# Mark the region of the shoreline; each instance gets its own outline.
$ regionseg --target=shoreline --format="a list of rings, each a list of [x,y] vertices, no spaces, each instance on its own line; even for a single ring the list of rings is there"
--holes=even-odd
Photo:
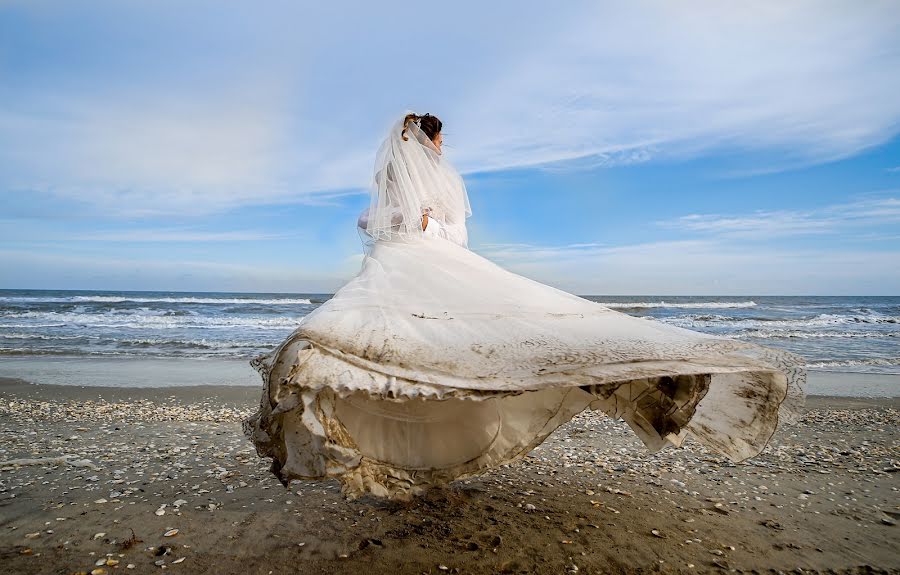
[[[85,400],[100,399],[108,401],[157,401],[163,399],[183,401],[216,401],[229,407],[248,406],[255,408],[259,402],[262,384],[254,386],[220,385],[190,385],[155,387],[128,387],[48,384],[32,382],[19,378],[0,376],[0,395],[14,394],[27,396],[35,400]],[[811,409],[831,408],[836,409],[860,409],[876,407],[884,407],[900,409],[900,397],[833,395],[806,395],[806,408]]]
[[[232,387],[258,389],[262,386],[260,378],[247,359],[201,358],[159,358],[145,357],[123,358],[93,358],[31,356],[0,358],[0,379],[9,378],[32,382],[36,385],[58,385],[64,387],[119,388],[124,389],[171,389],[196,386],[215,388]],[[900,398],[900,374],[887,374],[808,370],[807,396]]]

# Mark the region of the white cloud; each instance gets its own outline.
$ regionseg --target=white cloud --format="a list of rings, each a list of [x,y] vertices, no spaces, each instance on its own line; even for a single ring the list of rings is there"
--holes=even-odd
[[[599,4],[579,16],[577,22],[557,30],[559,36],[539,43],[499,75],[478,101],[467,102],[474,111],[463,114],[466,135],[471,134],[465,165],[501,167],[565,160],[590,155],[652,149],[663,155],[693,155],[724,146],[748,149],[780,149],[797,160],[823,161],[846,156],[882,142],[897,132],[900,104],[893,95],[900,86],[900,5],[885,2],[860,4],[833,2],[759,2],[748,4],[696,1]]]
[[[900,269],[894,263],[900,260],[898,251],[804,250],[787,248],[761,250],[703,240],[660,242],[583,250],[573,249],[569,246],[507,246],[500,250],[477,250],[483,255],[515,272],[574,293],[615,295],[654,294],[679,295],[843,295],[883,295],[900,292]]]
[[[53,114],[0,115],[0,133],[15,133],[16,144],[0,151],[0,164],[15,166],[4,184],[15,191],[40,190],[62,197],[100,205],[117,214],[145,216],[163,213],[206,213],[248,203],[283,200],[291,195],[280,175],[286,141],[279,125],[284,111],[267,98],[255,98],[255,103],[241,102],[240,94],[224,95],[203,102],[186,97],[181,101],[161,101],[154,95],[122,95],[112,100],[66,101],[59,97],[43,102],[44,110],[53,110]]]
[[[870,198],[842,204],[837,204],[810,210],[757,211],[747,215],[693,214],[658,223],[663,227],[725,237],[753,239],[764,239],[797,235],[834,233],[851,228],[867,228],[874,226],[900,223],[900,198]]]
[[[86,250],[74,253],[58,254],[19,250],[0,250],[0,269],[13,272],[0,275],[0,287],[16,289],[58,289],[61,282],[65,282],[67,289],[132,290],[172,290],[174,285],[180,291],[259,292],[296,292],[302,289],[309,293],[332,293],[350,278],[358,269],[350,262],[345,262],[339,269],[327,271],[307,269],[294,262],[290,266],[259,263],[248,264],[186,259],[125,258],[108,256],[97,257]]]
[[[278,234],[253,230],[244,230],[213,232],[207,231],[197,231],[186,229],[148,228],[78,234],[65,236],[65,241],[134,242],[152,243],[167,242],[236,242],[277,240],[298,237],[297,233],[284,233]],[[55,239],[43,233],[42,237],[43,241]]]
[[[513,271],[575,293],[587,294],[757,295],[819,294],[824,295],[886,295],[900,292],[900,253],[892,244],[884,244],[887,249],[873,248],[872,241],[894,241],[897,235],[876,230],[892,230],[900,221],[900,198],[864,196],[854,201],[809,210],[758,212],[748,215],[693,214],[657,223],[667,228],[697,232],[699,238],[621,245],[585,244],[539,245],[524,243],[486,244],[477,248],[478,252]],[[832,234],[840,239],[840,246],[796,247],[784,238]],[[854,238],[866,242],[865,248],[852,249]],[[773,238],[780,240],[773,243],[762,242]]]
[[[561,257],[584,256],[603,252],[610,249],[602,244],[592,243],[569,244],[557,246],[545,246],[522,243],[490,243],[481,245],[478,251],[487,257],[501,261],[515,261],[520,260],[529,261],[551,259]]]
[[[79,37],[77,24],[62,23],[74,36],[58,51],[63,55],[45,71],[38,65],[30,74],[60,88],[48,91],[44,83],[18,82],[0,118],[0,186],[7,190],[42,190],[127,215],[207,213],[249,204],[315,200],[316,194],[355,193],[368,184],[375,148],[391,118],[407,106],[444,116],[448,155],[466,172],[539,165],[563,169],[649,161],[656,157],[689,157],[724,149],[777,151],[786,163],[820,162],[848,156],[893,137],[900,123],[900,4],[895,2],[777,1],[747,3],[649,0],[627,3],[572,3],[527,7],[514,3],[446,3],[432,11],[419,4],[337,4],[319,7],[281,5],[275,14],[232,5],[205,6],[203,31],[180,24],[189,20],[178,6],[134,3],[105,5],[100,12],[116,24],[115,57],[107,67],[92,60],[56,79],[61,61],[74,63],[94,38]],[[47,4],[38,9],[51,13],[62,8]]]

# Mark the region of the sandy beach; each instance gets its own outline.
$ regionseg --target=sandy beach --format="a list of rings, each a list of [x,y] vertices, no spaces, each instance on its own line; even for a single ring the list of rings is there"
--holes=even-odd
[[[849,572],[900,572],[898,487],[900,399],[812,396],[801,424],[783,428],[761,456],[737,466],[691,442],[683,449],[649,454],[625,426],[598,413],[584,413],[565,425],[526,458],[475,479],[460,481],[407,504],[365,498],[345,502],[336,482],[293,482],[288,490],[278,483],[241,433],[240,420],[256,408],[259,390],[248,387],[115,388],[33,385],[20,380],[0,379],[0,559],[5,573],[152,573],[166,570],[185,573],[552,573]]]

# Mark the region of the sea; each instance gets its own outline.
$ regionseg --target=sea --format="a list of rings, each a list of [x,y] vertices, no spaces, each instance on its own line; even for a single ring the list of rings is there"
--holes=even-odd
[[[248,360],[275,347],[296,328],[301,319],[330,298],[331,294],[108,291],[0,290],[0,375],[84,385],[104,380],[110,385],[130,385],[115,378],[151,385],[173,385],[190,381],[194,374],[207,373],[203,383],[214,383],[218,373],[236,385],[258,385],[258,379],[248,366]],[[789,350],[805,358],[811,371],[883,375],[900,375],[900,297],[850,296],[590,296],[585,297],[621,312],[703,332]],[[163,366],[176,383],[153,381],[160,373],[142,374],[136,366]]]

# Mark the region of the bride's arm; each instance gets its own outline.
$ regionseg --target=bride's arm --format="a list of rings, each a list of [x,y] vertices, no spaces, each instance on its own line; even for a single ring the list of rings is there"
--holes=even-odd
[[[366,208],[360,215],[357,222],[357,227],[365,230],[368,226],[370,209]],[[403,214],[398,210],[391,213],[391,225],[395,226],[400,224],[403,220]]]
[[[357,227],[363,230],[366,230],[368,226],[369,216],[369,208],[367,208],[358,216]],[[395,226],[403,222],[403,214],[398,210],[391,214],[391,224]],[[424,231],[427,227],[429,223],[429,217],[428,215],[430,210],[426,210],[422,216],[422,230]]]

